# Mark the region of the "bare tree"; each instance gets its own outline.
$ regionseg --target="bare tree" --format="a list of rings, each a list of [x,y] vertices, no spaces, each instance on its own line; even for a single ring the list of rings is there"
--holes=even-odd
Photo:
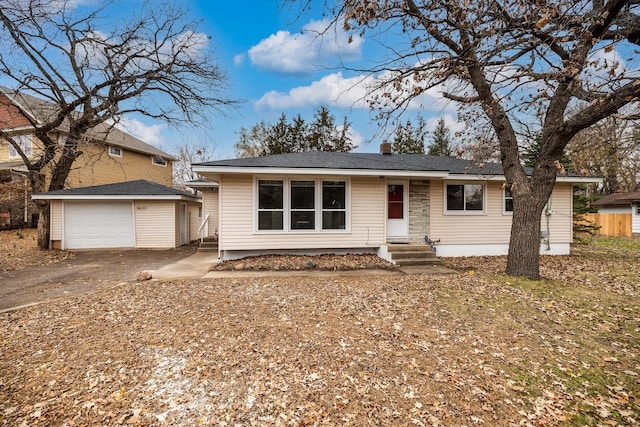
[[[195,163],[205,162],[214,160],[216,146],[211,144],[194,142],[187,141],[178,147],[175,155],[178,160],[174,163],[173,176],[174,183],[182,189],[187,189],[185,183],[199,179],[199,175],[192,170],[191,165]]]
[[[640,123],[626,120],[621,120],[613,116],[605,119],[593,126],[578,133],[567,146],[569,156],[575,169],[584,170],[591,174],[603,177],[602,193],[609,194],[619,192],[640,190]]]
[[[126,114],[135,113],[175,125],[186,122],[194,123],[213,111],[219,111],[234,103],[220,95],[228,80],[212,58],[209,38],[198,31],[198,23],[190,20],[186,9],[170,3],[141,2],[131,9],[134,13],[121,20],[107,19],[111,9],[118,1],[103,3],[100,7],[79,6],[72,0],[4,0],[0,12],[0,74],[16,93],[27,93],[45,101],[37,118],[27,116],[39,146],[38,153],[25,153],[20,144],[0,122],[0,136],[8,141],[24,162],[34,192],[52,191],[62,188],[83,143],[104,141],[111,127]],[[46,249],[49,239],[49,204],[39,200],[38,246]],[[60,128],[65,130],[65,139],[58,138]]]
[[[540,217],[556,181],[558,162],[568,142],[580,131],[617,112],[625,105],[638,102],[640,94],[640,77],[637,58],[640,41],[640,2],[636,0],[498,0],[452,1],[378,0],[340,0],[325,3],[335,20],[342,20],[345,29],[367,34],[382,46],[380,61],[365,69],[377,83],[370,87],[370,106],[384,119],[404,110],[411,104],[419,105],[424,92],[440,89],[446,98],[459,104],[463,110],[490,125],[500,149],[500,157],[507,183],[514,197],[514,209],[506,274],[539,279]],[[532,172],[529,176],[521,164],[516,127],[523,116],[542,119],[541,151]],[[312,2],[300,0],[306,7]]]

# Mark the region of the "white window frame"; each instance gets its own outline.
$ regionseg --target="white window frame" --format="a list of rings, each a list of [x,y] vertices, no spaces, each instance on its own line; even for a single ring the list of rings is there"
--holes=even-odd
[[[507,210],[507,200],[511,200],[512,209],[513,207],[513,194],[509,189],[505,187],[502,191],[503,195],[502,199],[503,203],[503,215],[513,215],[513,208],[512,210]],[[507,195],[507,192],[509,192],[510,196]]]
[[[15,135],[11,137],[18,145],[21,149],[25,156],[29,158],[33,155],[33,134],[23,134],[21,135]],[[9,143],[9,158],[22,158],[19,154],[14,145]],[[26,146],[28,142],[28,147]]]
[[[151,161],[153,165],[163,167],[167,167],[167,160],[159,156],[151,156]],[[157,160],[160,160],[161,162],[162,163],[158,163]]]
[[[445,181],[443,187],[443,205],[444,215],[476,216],[486,215],[487,209],[487,184],[483,181]],[[450,185],[461,185],[465,186],[472,185],[478,185],[482,187],[483,198],[482,201],[482,210],[466,210],[466,199],[465,202],[465,209],[461,210],[449,210],[447,202],[447,187]]]
[[[123,151],[121,147],[111,146],[108,147],[108,152],[109,156],[122,158],[121,157],[123,156]]]
[[[254,176],[253,185],[253,198],[254,202],[253,209],[253,232],[256,234],[328,234],[343,234],[351,232],[351,181],[349,177],[335,177],[331,176],[323,177],[293,176],[282,177],[268,176]],[[259,207],[259,180],[276,181],[283,181],[283,228],[280,230],[260,230],[258,217]],[[314,195],[315,229],[292,229],[291,224],[291,181],[314,181]],[[322,209],[322,185],[324,181],[332,181],[345,182],[345,229],[322,229],[322,214],[325,209]]]

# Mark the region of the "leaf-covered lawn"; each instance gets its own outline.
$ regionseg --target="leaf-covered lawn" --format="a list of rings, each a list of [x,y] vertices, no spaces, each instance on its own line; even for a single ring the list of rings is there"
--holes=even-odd
[[[49,303],[0,315],[0,425],[224,425],[233,426],[394,425],[503,426],[576,425],[628,426],[640,423],[640,283],[639,248],[604,245],[600,240],[575,247],[576,256],[542,258],[545,281],[535,282],[502,276],[505,258],[470,258],[446,261],[460,273],[446,276],[405,275],[321,278],[282,278],[130,283],[102,293]]]

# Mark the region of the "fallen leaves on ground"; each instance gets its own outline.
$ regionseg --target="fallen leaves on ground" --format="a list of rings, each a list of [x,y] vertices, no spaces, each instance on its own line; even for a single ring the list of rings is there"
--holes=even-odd
[[[6,230],[0,231],[0,271],[6,271],[17,270],[35,266],[41,266],[61,261],[73,256],[72,252],[52,250],[54,251],[37,249],[37,229],[24,229],[22,230]]]
[[[615,257],[595,261],[586,256],[543,257],[543,282],[501,276],[505,258],[468,258],[447,262],[461,272],[447,276],[405,275],[320,278],[249,278],[131,283],[96,294],[56,301],[0,315],[0,425],[85,425],[358,426],[381,425],[453,426],[540,426],[573,425],[629,426],[640,423],[640,361],[640,304],[637,260]]]
[[[211,270],[299,270],[312,269],[334,271],[366,269],[393,269],[397,267],[393,264],[384,260],[373,254],[322,254],[313,256],[301,255],[272,255],[245,257],[241,259],[221,262],[213,265]]]

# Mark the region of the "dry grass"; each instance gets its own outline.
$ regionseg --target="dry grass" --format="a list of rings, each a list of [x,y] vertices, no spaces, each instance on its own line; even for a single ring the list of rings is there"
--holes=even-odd
[[[405,275],[316,279],[297,278],[156,282],[129,284],[97,294],[57,301],[0,315],[0,425],[223,425],[234,426],[257,425],[307,426],[314,425],[435,425],[462,426],[637,425],[640,420],[640,361],[640,273],[637,260],[626,256],[627,251],[595,245],[577,249],[590,255],[543,258],[545,281],[535,282],[501,276],[504,258],[470,258],[450,261],[461,273],[444,276]]]
[[[0,231],[0,272],[7,271],[17,270],[35,266],[41,266],[57,262],[74,255],[70,252],[56,251],[42,251],[37,249],[37,230],[33,229],[25,229],[23,230],[10,230]]]

